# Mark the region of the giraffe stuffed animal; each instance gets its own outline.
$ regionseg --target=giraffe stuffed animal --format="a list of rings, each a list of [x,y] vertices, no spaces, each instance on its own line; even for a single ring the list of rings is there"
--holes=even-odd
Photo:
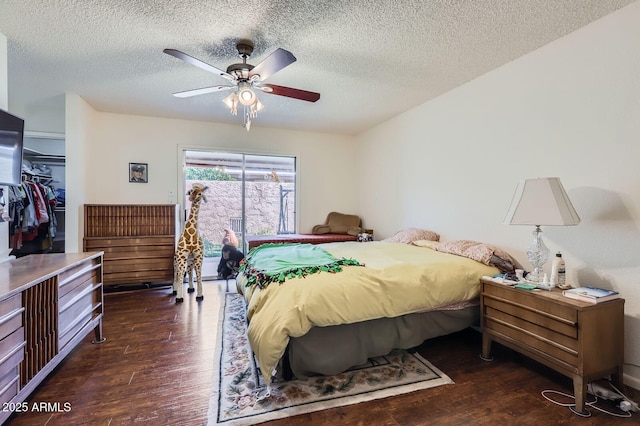
[[[197,292],[196,301],[203,301],[201,269],[204,255],[204,245],[203,241],[200,237],[198,229],[198,217],[200,206],[202,200],[206,201],[205,191],[209,188],[199,183],[194,183],[191,190],[189,190],[187,194],[191,203],[189,217],[185,225],[183,232],[179,238],[178,243],[174,257],[174,267],[175,271],[173,287],[173,294],[176,295],[176,303],[183,303],[183,285],[185,272],[189,271],[189,293],[194,292],[193,283],[192,271],[195,270],[197,285]]]

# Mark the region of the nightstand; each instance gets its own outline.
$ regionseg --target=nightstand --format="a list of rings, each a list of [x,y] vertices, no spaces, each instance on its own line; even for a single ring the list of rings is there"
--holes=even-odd
[[[523,354],[571,378],[573,382],[577,413],[583,413],[587,383],[610,375],[615,385],[623,390],[624,326],[624,298],[597,304],[591,304],[567,298],[557,288],[551,291],[541,290],[528,291],[482,279],[481,297],[482,359],[490,359],[491,343],[494,341]]]

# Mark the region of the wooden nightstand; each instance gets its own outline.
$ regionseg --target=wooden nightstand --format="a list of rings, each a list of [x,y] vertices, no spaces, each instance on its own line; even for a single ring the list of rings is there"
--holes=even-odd
[[[540,290],[528,291],[482,279],[481,295],[482,357],[490,360],[491,342],[495,341],[523,354],[573,379],[577,412],[583,413],[587,383],[610,374],[615,385],[622,389],[623,383],[624,331],[624,298],[598,304],[591,304],[567,298],[557,289],[550,291]]]

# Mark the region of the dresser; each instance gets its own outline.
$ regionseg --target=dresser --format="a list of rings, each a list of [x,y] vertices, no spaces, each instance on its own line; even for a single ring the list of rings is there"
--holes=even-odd
[[[146,283],[172,282],[174,271],[173,260],[179,227],[178,212],[178,204],[141,204],[137,205],[101,204],[85,204],[84,209],[84,227],[83,252],[104,251],[104,285],[115,285],[122,286]]]
[[[24,402],[29,395],[82,340],[93,331],[95,335],[94,343],[102,342],[103,293],[102,282],[102,252],[90,253],[76,253],[34,254],[0,263],[0,407],[0,423],[4,422],[14,411],[28,408]]]
[[[611,375],[615,385],[622,388],[624,348],[624,298],[597,304],[592,304],[567,298],[557,289],[550,291],[542,290],[528,291],[482,279],[481,303],[482,355],[483,359],[490,359],[491,345],[494,341],[521,353],[573,379],[576,410],[581,413],[585,411],[584,405],[587,383]]]

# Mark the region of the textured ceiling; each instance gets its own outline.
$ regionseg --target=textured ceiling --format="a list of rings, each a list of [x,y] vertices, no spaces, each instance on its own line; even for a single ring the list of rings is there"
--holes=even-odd
[[[219,0],[1,0],[0,5],[0,32],[8,38],[9,105],[27,111],[40,105],[57,104],[64,108],[62,93],[77,93],[98,111],[242,124],[242,117],[233,117],[221,101],[229,92],[208,94],[186,99],[175,98],[171,93],[226,83],[224,79],[162,53],[164,48],[175,48],[223,70],[239,60],[234,44],[240,39],[251,39],[256,47],[248,62],[255,65],[280,46],[296,55],[297,61],[269,78],[265,82],[322,93],[319,102],[311,103],[263,93],[258,94],[266,107],[252,125],[355,134],[441,94],[540,47],[633,2],[629,0]]]

